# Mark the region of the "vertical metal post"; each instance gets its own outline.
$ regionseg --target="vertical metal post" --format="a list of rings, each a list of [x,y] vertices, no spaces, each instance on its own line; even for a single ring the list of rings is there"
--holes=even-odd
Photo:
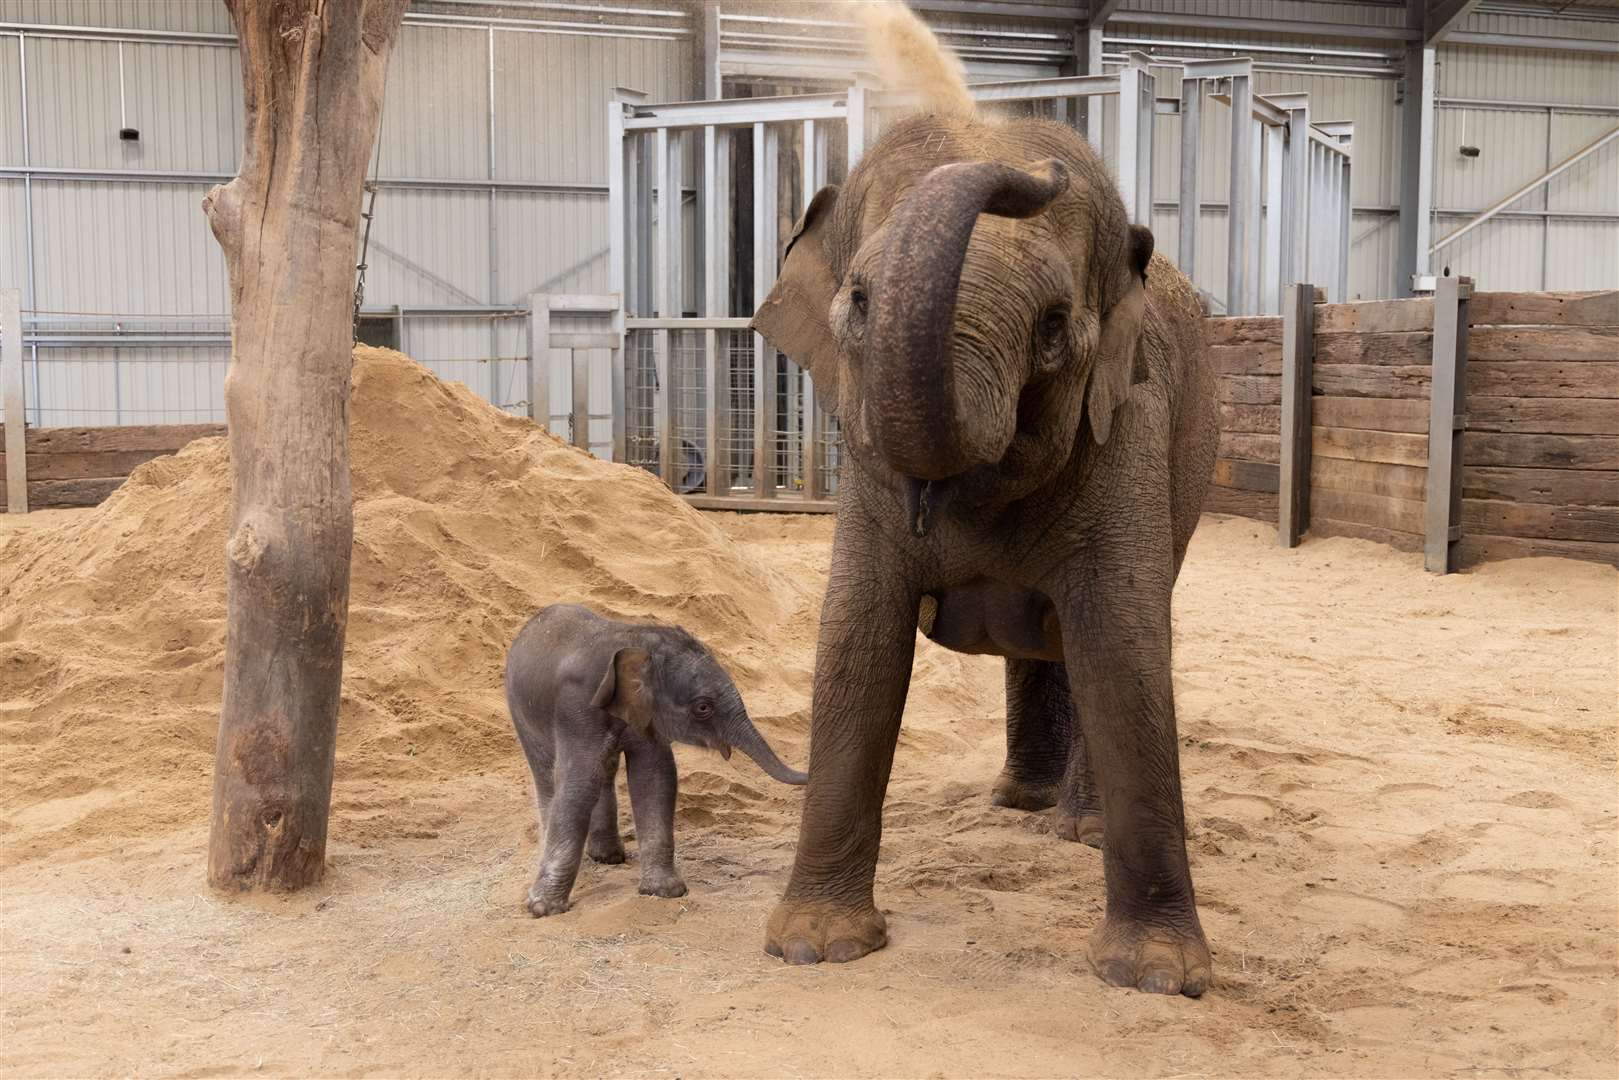
[[[1251,79],[1241,74],[1230,79],[1230,168],[1228,201],[1227,315],[1250,314],[1247,306],[1250,229],[1247,217],[1255,193],[1253,188],[1254,152]]]
[[[1198,186],[1203,80],[1196,78],[1183,78],[1181,86],[1180,113],[1181,132],[1180,147],[1180,168],[1178,266],[1188,278],[1196,280],[1196,252],[1201,212]]]
[[[1351,253],[1351,231],[1353,211],[1352,194],[1352,157],[1346,152],[1340,155],[1341,183],[1337,246],[1338,262],[1336,267],[1335,280],[1337,302],[1348,302],[1349,272]]]
[[[609,359],[611,429],[610,460],[617,462],[627,461],[625,391],[625,361],[627,346],[625,330],[625,311],[622,293],[612,293],[615,306],[611,314],[611,331],[619,346],[610,349]]]
[[[549,361],[550,319],[549,298],[547,294],[532,291],[529,295],[529,315],[528,319],[529,415],[536,423],[550,429],[550,366]]]
[[[1413,276],[1431,274],[1431,241],[1435,71],[1436,49],[1430,46],[1408,48],[1406,56],[1402,121],[1400,214],[1400,235],[1396,279],[1396,296],[1412,296]]]
[[[707,100],[720,100],[723,96],[723,80],[719,65],[721,49],[721,12],[719,0],[703,0],[701,51],[700,55],[702,68],[702,97]]]
[[[1244,214],[1246,268],[1244,276],[1245,288],[1244,306],[1247,313],[1258,313],[1261,308],[1261,270],[1263,214],[1262,196],[1264,179],[1262,155],[1265,125],[1256,119],[1250,119],[1247,127],[1250,144],[1249,166],[1251,175],[1247,189],[1249,197]]]
[[[1443,574],[1453,570],[1452,547],[1461,535],[1462,434],[1466,426],[1466,371],[1469,298],[1471,294],[1471,278],[1441,277],[1435,282],[1432,348],[1432,371],[1425,518],[1425,566],[1428,571]]]
[[[703,245],[706,251],[704,268],[707,278],[703,315],[712,318],[729,315],[729,132],[711,125],[703,130],[704,165],[703,182]],[[704,330],[704,353],[707,366],[704,408],[705,422],[705,491],[710,496],[723,495],[729,488],[728,462],[722,460],[728,400],[729,365],[728,358],[731,331],[711,327]]]
[[[1128,61],[1118,70],[1119,88],[1116,124],[1116,171],[1120,190],[1128,221],[1139,223],[1139,130],[1142,120],[1139,106],[1143,69]]]
[[[1282,307],[1283,323],[1281,427],[1278,487],[1278,541],[1285,548],[1295,547],[1309,526],[1312,423],[1312,397],[1314,334],[1314,286],[1307,283],[1290,283],[1286,288]]]
[[[5,432],[7,507],[9,513],[28,513],[26,453],[26,436],[27,422],[22,339],[21,296],[18,289],[0,290],[0,397],[5,407]]]
[[[1133,52],[1129,55],[1128,64],[1139,68],[1136,102],[1139,117],[1136,127],[1136,181],[1137,189],[1135,222],[1150,228],[1152,223],[1153,201],[1153,157],[1156,116],[1156,81],[1149,68],[1150,59],[1143,53]]]
[[[497,178],[496,143],[495,31],[492,25],[488,28],[486,64],[488,117],[487,138],[487,176],[492,182]],[[488,223],[488,303],[492,306],[500,304],[498,260],[499,225],[498,220],[498,191],[492,183],[488,191],[487,211]],[[491,317],[488,321],[488,344],[489,352],[487,397],[491,403],[498,404],[500,400],[499,381],[499,320]]]
[[[679,318],[680,313],[680,274],[682,250],[680,244],[681,188],[680,181],[680,133],[661,126],[656,132],[657,206],[658,233],[655,292],[658,316],[663,319]],[[660,473],[665,483],[673,490],[676,482],[676,402],[674,342],[672,329],[654,330],[654,361],[658,386],[655,400],[662,406],[657,411],[662,420],[660,438]]]
[[[867,144],[868,102],[868,88],[858,79],[848,90],[846,99],[847,153],[847,170],[852,172],[863,154]]]
[[[1282,245],[1280,253],[1280,280],[1283,286],[1308,279],[1310,162],[1313,148],[1309,133],[1309,111],[1307,105],[1289,110],[1285,138],[1281,211]]]
[[[397,351],[409,355],[409,351],[406,347],[406,322],[402,306],[396,303],[393,307],[393,318]]]
[[[807,499],[818,499],[821,486],[819,440],[820,415],[816,406],[813,379],[808,369],[799,369],[802,432],[801,449],[803,468],[803,496]],[[802,206],[805,214],[820,184],[818,179],[825,173],[825,165],[821,158],[823,142],[818,136],[817,124],[812,120],[803,122]]]
[[[753,128],[754,167],[753,171],[754,293],[757,302],[761,302],[773,285],[776,271],[777,133],[764,123],[754,123]],[[776,370],[775,351],[761,335],[754,334],[754,477],[755,495],[762,498],[774,496],[774,418]],[[851,100],[851,144],[854,138],[854,113]]]
[[[1088,26],[1083,34],[1084,51],[1083,74],[1094,76],[1103,75],[1103,26]],[[1103,147],[1103,98],[1099,95],[1090,95],[1085,100],[1084,110],[1085,118],[1085,136],[1100,157]],[[1120,102],[1124,100],[1121,93]]]
[[[608,288],[613,291],[627,292],[629,285],[627,274],[629,259],[627,248],[629,228],[627,188],[633,177],[631,150],[625,141],[624,120],[625,104],[621,99],[622,90],[615,90],[607,106],[607,157],[609,257]]]
[[[1282,222],[1283,149],[1285,132],[1283,127],[1263,125],[1265,159],[1264,166],[1265,181],[1263,246],[1261,261],[1262,269],[1261,310],[1267,314],[1280,313],[1282,278],[1281,270]]]

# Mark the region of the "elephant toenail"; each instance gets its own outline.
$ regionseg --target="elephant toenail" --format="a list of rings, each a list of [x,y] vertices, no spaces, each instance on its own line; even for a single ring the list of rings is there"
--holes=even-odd
[[[765,944],[765,952],[769,955],[776,958],[783,958],[783,952],[781,947],[775,940],[768,940]]]
[[[1199,997],[1206,991],[1208,984],[1208,979],[1206,975],[1190,976],[1181,988],[1181,993],[1186,996],[1193,997]]]
[[[1124,987],[1133,987],[1136,982],[1132,971],[1128,965],[1121,961],[1110,961],[1102,964],[1099,970],[1099,974],[1104,981],[1110,985]]]
[[[1179,993],[1180,989],[1179,980],[1174,976],[1165,972],[1153,972],[1143,976],[1136,986],[1143,992],[1170,995]]]
[[[787,944],[784,958],[788,964],[799,965],[814,964],[820,962],[821,957],[815,948],[807,941],[800,939],[795,939]]]
[[[859,943],[848,939],[840,939],[829,944],[826,949],[824,959],[829,962],[840,963],[851,961],[864,955],[865,951]]]

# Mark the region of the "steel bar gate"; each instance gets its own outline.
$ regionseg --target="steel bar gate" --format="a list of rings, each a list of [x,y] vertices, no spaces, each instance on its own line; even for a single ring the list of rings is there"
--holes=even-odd
[[[746,328],[753,309],[773,285],[787,231],[820,187],[845,176],[886,124],[913,102],[909,96],[858,83],[838,93],[655,104],[636,91],[616,90],[608,108],[610,289],[619,296],[623,346],[611,370],[611,459],[648,468],[699,505],[737,508],[832,509],[839,448],[835,421],[817,408],[809,375]],[[1181,116],[1180,264],[1195,281],[1199,204],[1196,178],[1203,98],[1230,103],[1233,122],[1228,312],[1278,311],[1284,285],[1303,278],[1332,282],[1339,297],[1347,286],[1349,145],[1347,126],[1311,125],[1304,94],[1267,99],[1254,93],[1249,59],[1188,63],[1179,98],[1158,98],[1150,58],[1135,52],[1113,74],[973,84],[968,90],[979,103],[1045,112],[1068,102],[1117,98],[1110,135],[1122,197],[1131,221],[1150,225],[1154,192],[1153,149],[1157,115]],[[1104,132],[1090,129],[1086,136],[1101,153]],[[588,402],[588,388],[574,387],[573,400]],[[1062,108],[1058,115],[1085,115],[1093,110]]]
[[[1223,315],[1279,314],[1286,287],[1302,281],[1325,282],[1330,302],[1343,302],[1347,297],[1350,247],[1352,123],[1311,123],[1307,93],[1291,93],[1262,96],[1255,92],[1251,58],[1184,62],[1179,109],[1182,113],[1178,264],[1196,284],[1197,229],[1186,226],[1200,217],[1197,171],[1202,99],[1208,98],[1230,107],[1230,137],[1225,300]]]

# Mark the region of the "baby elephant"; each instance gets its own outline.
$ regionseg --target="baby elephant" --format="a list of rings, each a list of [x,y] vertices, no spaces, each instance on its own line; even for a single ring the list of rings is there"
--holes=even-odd
[[[717,749],[726,759],[738,747],[778,781],[801,786],[808,777],[784,765],[753,725],[733,682],[704,645],[681,628],[609,620],[577,605],[555,605],[542,609],[518,634],[507,656],[505,681],[509,710],[536,784],[542,840],[540,867],[525,904],[534,917],[566,911],[583,852],[601,864],[624,862],[615,789],[619,755],[627,759],[628,785],[642,865],[640,893],[677,898],[688,891],[674,866],[673,830],[677,780],[671,741]]]

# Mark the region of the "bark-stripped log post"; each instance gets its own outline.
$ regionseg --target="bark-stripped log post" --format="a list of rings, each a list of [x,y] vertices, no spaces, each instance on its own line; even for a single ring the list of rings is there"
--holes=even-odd
[[[225,0],[238,30],[247,129],[241,170],[235,179],[210,191],[202,204],[226,259],[232,294],[232,362],[224,392],[233,483],[230,533],[226,547],[228,622],[222,713],[217,746],[208,878],[222,889],[294,889],[318,881],[323,875],[348,598],[352,519],[347,433],[357,229],[365,169],[376,136],[386,67],[407,0]]]

